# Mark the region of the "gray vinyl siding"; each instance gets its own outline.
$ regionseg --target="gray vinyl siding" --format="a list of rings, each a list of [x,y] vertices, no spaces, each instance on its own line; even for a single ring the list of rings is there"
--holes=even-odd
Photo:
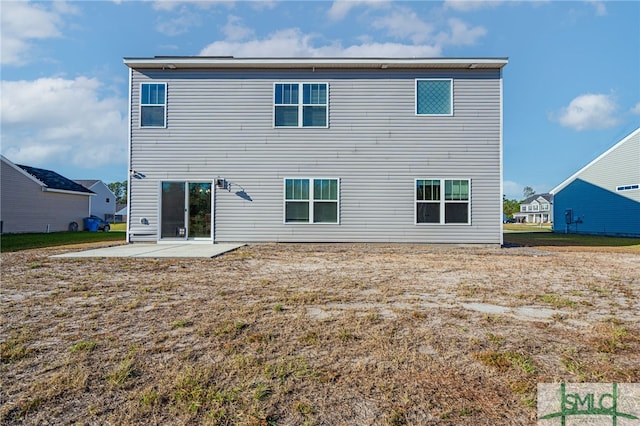
[[[232,183],[232,191],[217,189],[215,193],[215,242],[238,241],[271,241],[501,243],[501,70],[438,71],[295,71],[133,70],[131,101],[131,167],[145,175],[145,179],[131,179],[130,236],[131,241],[154,241],[158,240],[160,182],[171,180],[211,181],[220,176]],[[415,225],[414,182],[415,178],[458,178],[471,180],[471,225]],[[329,83],[329,128],[273,128],[273,83],[303,81]],[[284,224],[284,178],[340,178],[339,224]],[[454,115],[450,117],[415,116],[415,78],[454,78]],[[167,82],[167,129],[139,128],[139,104],[140,82]],[[235,194],[241,187],[252,201]],[[141,218],[148,219],[148,226],[141,223]]]
[[[636,131],[636,133],[627,140],[598,161],[581,172],[577,177],[602,188],[616,193],[621,196],[640,202],[640,190],[616,191],[617,186],[633,184],[640,184],[640,131]]]

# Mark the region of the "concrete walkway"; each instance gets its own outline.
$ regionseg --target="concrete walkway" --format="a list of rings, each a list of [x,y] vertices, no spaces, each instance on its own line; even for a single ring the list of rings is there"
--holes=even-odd
[[[81,251],[50,256],[56,258],[104,257],[125,257],[148,258],[212,258],[246,245],[241,243],[237,244],[160,244],[134,243],[130,244]]]

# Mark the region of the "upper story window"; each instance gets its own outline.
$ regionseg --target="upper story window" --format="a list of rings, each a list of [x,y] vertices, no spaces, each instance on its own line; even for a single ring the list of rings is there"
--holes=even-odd
[[[449,116],[453,115],[453,79],[416,79],[416,115],[438,115]]]
[[[466,179],[416,179],[416,189],[415,193],[416,211],[416,224],[424,223],[447,224],[455,223],[460,224],[470,224],[470,180]]]
[[[274,86],[274,127],[328,127],[328,83],[276,83]]]
[[[295,179],[285,179],[285,223],[338,223],[339,213],[339,179],[317,179],[297,178]]]
[[[166,127],[166,83],[141,83],[140,104],[140,127]]]

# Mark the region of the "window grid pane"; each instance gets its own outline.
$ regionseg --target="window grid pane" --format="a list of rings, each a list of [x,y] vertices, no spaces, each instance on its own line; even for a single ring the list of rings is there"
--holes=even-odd
[[[275,95],[275,104],[280,105],[298,105],[299,101],[298,84],[276,84]]]
[[[447,203],[445,206],[445,223],[461,223],[465,224],[468,223],[468,203]]]
[[[309,222],[309,202],[286,202],[285,213],[285,222]]]
[[[324,201],[320,202],[314,202],[314,223],[337,223],[337,202],[327,202]]]
[[[426,202],[418,202],[416,208],[417,206],[417,215],[416,219],[417,223],[440,223],[440,203]]]
[[[303,84],[303,104],[308,105],[312,104],[315,105],[322,105],[326,104],[326,84]]]
[[[275,106],[275,125],[285,127],[298,127],[298,106]]]
[[[287,179],[285,184],[286,188],[285,195],[286,200],[309,200],[309,179]]]
[[[426,201],[436,201],[440,200],[440,180],[416,180],[416,199]]]
[[[422,115],[452,115],[452,107],[451,103],[452,97],[452,80],[418,80],[416,94],[417,114]]]
[[[303,127],[326,127],[326,107],[319,107],[303,106]]]
[[[146,83],[141,86],[142,91],[141,96],[141,105],[164,105],[165,101],[165,84],[146,84]]]
[[[464,201],[468,200],[468,180],[445,180],[445,200],[459,200]]]
[[[314,200],[328,200],[337,201],[337,180],[333,179],[314,179]]]

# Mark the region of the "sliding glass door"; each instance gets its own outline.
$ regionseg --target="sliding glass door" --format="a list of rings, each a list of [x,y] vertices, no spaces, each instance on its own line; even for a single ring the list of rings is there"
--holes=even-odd
[[[212,184],[208,182],[166,181],[162,183],[161,198],[161,238],[182,240],[193,239],[212,239]]]

